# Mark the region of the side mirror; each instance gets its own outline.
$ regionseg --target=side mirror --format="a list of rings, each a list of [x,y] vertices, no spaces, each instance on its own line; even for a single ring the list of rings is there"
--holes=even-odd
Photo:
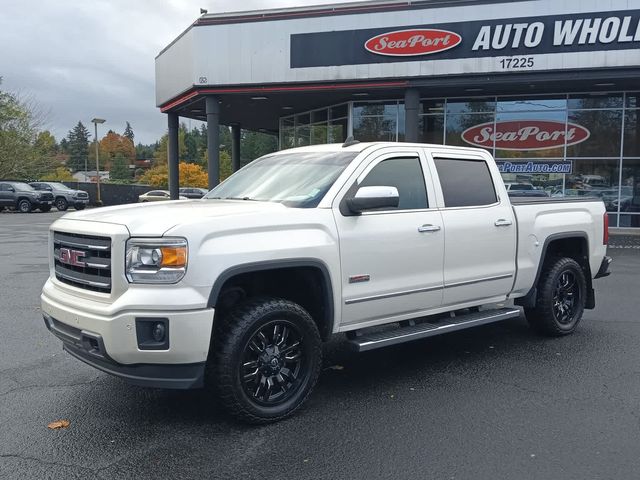
[[[347,200],[347,206],[352,212],[358,214],[367,210],[387,208],[397,208],[399,204],[399,194],[396,187],[386,186],[366,186],[358,189],[354,197]]]
[[[14,187],[10,186],[8,186],[8,191],[16,193],[14,192],[16,191]]]

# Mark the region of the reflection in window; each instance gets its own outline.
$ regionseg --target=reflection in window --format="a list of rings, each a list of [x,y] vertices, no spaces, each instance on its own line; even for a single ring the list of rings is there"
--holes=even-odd
[[[373,103],[354,106],[353,111],[353,128],[354,136],[357,140],[365,142],[378,141],[390,141],[392,142],[397,140],[397,130],[398,108],[397,102],[390,104]]]
[[[570,111],[568,115],[568,121],[579,125],[585,128],[589,131],[590,135],[588,139],[580,143],[567,147],[567,157],[620,157],[620,152],[621,130],[622,114],[622,110],[583,110],[581,111]]]
[[[423,143],[440,144],[444,144],[444,115],[421,115],[419,120],[418,131],[418,141]]]
[[[543,96],[540,97],[512,98],[500,100],[497,105],[497,111],[545,111],[566,109],[567,105],[567,101],[564,95],[562,96],[545,97]]]
[[[446,106],[447,114],[477,113],[495,112],[495,101],[491,98],[484,99],[480,98],[475,98],[473,99],[460,99],[448,100]]]
[[[625,112],[624,129],[624,156],[640,157],[640,110],[628,110]]]
[[[449,145],[469,147],[472,146],[482,147],[491,152],[493,151],[493,141],[489,140],[483,139],[481,135],[472,135],[468,132],[463,139],[463,133],[471,128],[484,124],[490,124],[492,127],[494,120],[494,114],[484,113],[482,114],[448,114],[446,118],[446,130],[445,143]]]
[[[593,109],[616,108],[622,108],[622,94],[604,94],[600,95],[583,94],[579,95],[569,95],[568,108],[571,109]]]

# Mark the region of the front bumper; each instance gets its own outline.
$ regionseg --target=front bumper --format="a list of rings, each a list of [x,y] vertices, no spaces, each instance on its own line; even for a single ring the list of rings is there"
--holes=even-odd
[[[89,198],[73,198],[70,203],[76,205],[80,204],[84,205],[88,205],[89,201]]]
[[[123,379],[131,384],[146,387],[174,389],[182,389],[199,388],[204,385],[205,362],[189,364],[135,364],[127,365],[116,362],[107,353],[101,336],[63,324],[52,317],[44,314],[45,324],[49,331],[63,341],[63,349],[76,358],[99,370]]]
[[[48,280],[40,300],[47,328],[63,342],[64,349],[77,358],[94,367],[122,378],[132,384],[165,388],[190,388],[202,386],[202,375],[209,350],[214,314],[214,310],[209,308],[186,310],[159,309],[157,305],[168,304],[172,296],[159,289],[146,289],[147,295],[131,295],[130,300],[145,298],[147,307],[120,305],[120,310],[98,313],[96,301],[69,295]],[[167,322],[168,340],[166,345],[155,347],[144,343],[138,323],[160,319]]]

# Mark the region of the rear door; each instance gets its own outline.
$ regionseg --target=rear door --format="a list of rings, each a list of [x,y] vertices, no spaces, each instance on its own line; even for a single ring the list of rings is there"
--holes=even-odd
[[[366,159],[334,202],[334,214],[339,236],[343,299],[342,325],[371,325],[413,316],[440,306],[442,299],[443,236],[441,215],[437,208],[433,184],[430,177],[425,178],[426,165],[422,149],[395,147],[391,150],[379,150]],[[399,208],[365,212],[356,216],[345,209],[345,201],[362,186],[392,186],[397,188],[400,197]]]
[[[492,172],[493,161],[481,154],[472,152],[462,154],[458,151],[432,151],[429,160],[434,176],[440,186],[438,193],[445,233],[444,280],[443,306],[471,303],[478,304],[504,300],[512,288],[515,274],[516,244],[517,233],[514,214],[504,188],[494,184],[500,180],[498,171]]]

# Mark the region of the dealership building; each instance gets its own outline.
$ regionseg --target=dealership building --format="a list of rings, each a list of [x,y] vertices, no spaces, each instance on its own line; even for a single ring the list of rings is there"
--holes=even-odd
[[[156,57],[156,96],[158,108],[168,115],[171,188],[177,197],[178,125],[181,117],[207,121],[210,185],[218,183],[219,124],[232,128],[232,153],[234,169],[240,165],[240,130],[245,129],[278,135],[280,148],[344,141],[349,135],[360,141],[421,142],[485,148],[494,155],[510,189],[542,188],[550,195],[597,195],[605,201],[612,226],[640,228],[640,0],[574,1],[544,0],[510,1],[431,0],[427,1],[372,1],[321,6],[222,14],[204,14]]]

